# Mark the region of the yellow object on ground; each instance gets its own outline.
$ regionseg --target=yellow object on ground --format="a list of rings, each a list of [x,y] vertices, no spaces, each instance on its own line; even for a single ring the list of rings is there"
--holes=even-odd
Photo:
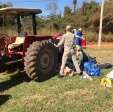
[[[107,78],[102,78],[101,81],[100,85],[106,87],[112,87],[112,83],[111,79]]]

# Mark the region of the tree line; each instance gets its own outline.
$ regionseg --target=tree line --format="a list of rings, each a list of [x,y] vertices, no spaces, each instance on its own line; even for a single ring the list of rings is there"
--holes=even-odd
[[[64,11],[62,14],[59,10],[58,5],[56,2],[52,2],[47,5],[46,9],[48,10],[49,14],[47,17],[41,16],[37,16],[37,20],[38,28],[39,30],[44,29],[50,29],[51,32],[56,31],[60,31],[64,30],[65,26],[69,24],[72,24],[75,28],[82,27],[86,29],[86,30],[90,30],[96,32],[97,32],[99,28],[100,14],[100,4],[92,0],[90,2],[84,1],[81,7],[79,8],[77,8],[77,0],[73,0],[72,5],[73,3],[73,7],[68,6],[68,5],[64,7]],[[105,33],[109,33],[109,32],[113,33],[113,14],[112,9],[113,11],[112,5],[113,7],[113,1],[106,1],[105,6],[104,12],[103,25],[103,32]],[[14,20],[16,18],[9,16],[11,17],[6,17],[0,16],[0,27],[1,27],[6,24],[9,24],[7,25],[11,26],[16,24]],[[13,4],[12,3],[8,3],[6,4],[0,4],[0,8],[9,6],[13,6]],[[30,19],[28,18],[23,21],[26,22],[26,27],[29,29],[27,30],[32,30],[28,27],[29,25],[29,23]]]

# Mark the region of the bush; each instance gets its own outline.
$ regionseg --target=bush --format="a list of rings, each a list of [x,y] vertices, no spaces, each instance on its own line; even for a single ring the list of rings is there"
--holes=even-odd
[[[97,42],[98,40],[98,36],[99,34],[95,32],[87,32],[86,37],[87,41],[90,42]],[[113,34],[109,33],[107,34],[102,34],[102,41],[105,42],[113,42]]]
[[[86,38],[88,42],[97,42],[98,38],[98,37],[97,33],[93,32],[87,32],[86,34]]]
[[[103,42],[113,42],[113,34],[109,33],[107,34],[103,34],[102,39]]]

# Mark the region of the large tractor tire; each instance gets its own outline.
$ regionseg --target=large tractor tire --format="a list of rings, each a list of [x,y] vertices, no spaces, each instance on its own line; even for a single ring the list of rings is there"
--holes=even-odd
[[[27,50],[26,55],[24,59],[25,70],[30,79],[37,80],[39,80],[49,76],[52,75],[55,71],[57,63],[57,50],[53,44],[47,40],[43,40],[45,41],[39,41],[33,42]]]

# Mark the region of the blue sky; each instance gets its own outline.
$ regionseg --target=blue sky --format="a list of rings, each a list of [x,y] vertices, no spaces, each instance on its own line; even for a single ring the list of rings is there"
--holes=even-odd
[[[47,9],[46,11],[47,4],[48,4],[53,1],[55,1],[59,4],[58,5],[60,12],[63,12],[64,6],[68,6],[66,5],[71,6],[72,6],[72,0],[0,0],[0,2],[12,2],[14,6],[14,7],[18,7],[31,8],[38,8],[42,9],[44,15],[48,14],[47,13]],[[80,7],[84,0],[78,0],[77,5],[77,7]],[[96,0],[98,2],[101,0]]]

